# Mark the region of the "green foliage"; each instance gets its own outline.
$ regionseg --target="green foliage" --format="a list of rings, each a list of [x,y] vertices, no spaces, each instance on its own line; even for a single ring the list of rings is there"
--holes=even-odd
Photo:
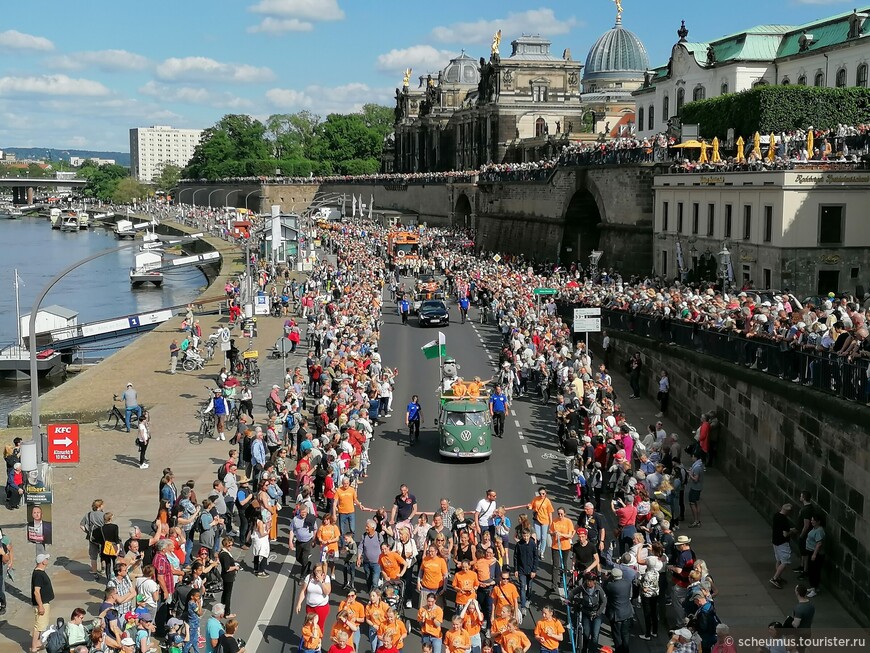
[[[98,166],[89,160],[82,164],[78,172],[79,176],[88,180],[82,191],[85,197],[93,198],[105,201],[112,201],[120,180],[128,178],[129,170],[122,166],[115,164],[106,164]]]
[[[357,114],[331,114],[325,119],[306,110],[293,114],[274,114],[262,123],[247,116],[227,115],[214,126],[206,130],[191,160],[182,172],[182,177],[215,180],[229,177],[272,176],[278,168],[283,175],[294,176],[373,173],[378,171],[383,140],[393,127],[393,111],[388,107],[367,103]]]
[[[682,108],[681,119],[684,124],[699,124],[701,136],[708,138],[715,136],[725,138],[729,128],[734,128],[736,136],[749,137],[757,131],[764,133],[805,129],[811,126],[823,129],[835,127],[839,124],[855,125],[870,120],[870,89],[858,87],[842,88],[831,88],[788,85],[784,86],[762,86],[741,92],[689,103]]]
[[[161,167],[158,175],[154,180],[158,190],[169,192],[177,186],[181,176],[181,168],[171,163],[164,163]]]
[[[147,187],[131,177],[126,177],[117,181],[115,188],[110,199],[115,203],[128,204],[144,198],[148,196],[149,192]]]

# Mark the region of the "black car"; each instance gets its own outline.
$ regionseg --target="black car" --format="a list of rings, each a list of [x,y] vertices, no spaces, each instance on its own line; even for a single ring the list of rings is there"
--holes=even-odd
[[[425,300],[420,306],[418,316],[419,326],[444,325],[449,325],[449,311],[444,301],[438,300]]]

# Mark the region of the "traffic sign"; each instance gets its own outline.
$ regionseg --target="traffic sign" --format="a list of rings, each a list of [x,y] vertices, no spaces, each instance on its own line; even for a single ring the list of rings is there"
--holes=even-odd
[[[532,291],[534,295],[556,295],[558,291],[553,288],[546,288],[540,287],[542,288],[536,288]]]
[[[79,464],[80,458],[79,424],[75,423],[61,423],[59,424],[48,424],[47,429],[48,446],[47,451],[47,459],[50,464]]]
[[[500,255],[501,254],[496,254],[492,257],[494,262],[498,263],[500,262],[502,258]]]
[[[573,331],[576,333],[601,332],[601,308],[574,308]]]

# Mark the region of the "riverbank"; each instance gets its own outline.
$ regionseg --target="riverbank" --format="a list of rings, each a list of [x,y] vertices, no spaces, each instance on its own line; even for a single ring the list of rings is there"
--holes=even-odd
[[[43,424],[56,420],[74,420],[84,423],[93,422],[104,416],[111,405],[113,394],[120,394],[128,381],[134,384],[144,405],[150,409],[158,406],[176,389],[180,391],[183,384],[177,377],[152,373],[155,366],[168,368],[168,348],[173,336],[178,334],[182,318],[177,316],[138,338],[134,342],[111,355],[94,367],[87,369],[41,397],[40,416]],[[219,251],[222,255],[218,266],[211,265],[206,273],[210,282],[198,301],[224,295],[225,278],[240,274],[244,266],[243,257],[237,248],[215,237],[206,236],[185,247],[189,252],[198,254],[210,251]],[[31,424],[31,406],[29,402],[9,414],[8,427],[25,427]],[[178,223],[168,221],[161,224],[158,231],[171,235],[186,235],[196,230]],[[208,333],[205,324],[201,324],[204,333]]]

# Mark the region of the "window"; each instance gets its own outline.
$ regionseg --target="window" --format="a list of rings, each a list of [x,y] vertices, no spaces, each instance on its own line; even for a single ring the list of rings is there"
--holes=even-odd
[[[790,81],[788,77],[782,78],[781,85],[785,86],[786,85],[790,85]]]
[[[663,202],[662,207],[662,231],[667,233],[669,225],[669,202]]]
[[[744,208],[743,233],[743,240],[750,240],[751,236],[752,209],[751,205],[745,205]]]
[[[668,277],[668,254],[667,250],[662,250],[661,255],[661,273],[663,277]]]
[[[685,88],[681,88],[677,90],[676,109],[676,115],[680,115],[683,106],[685,101]]]
[[[724,234],[724,238],[731,238],[732,234],[732,222],[733,206],[730,204],[725,204],[725,219]]]
[[[723,82],[720,89],[720,95],[724,95],[728,94],[729,90],[729,87],[727,82]]]
[[[854,280],[859,278],[859,275],[860,271],[859,267],[851,267],[850,270],[850,278]]]
[[[819,244],[824,245],[843,244],[844,210],[844,205],[820,205],[819,230]]]
[[[714,236],[715,230],[715,205],[711,203],[712,204],[708,204],[707,236],[710,237]]]
[[[837,71],[835,79],[835,83],[837,88],[844,88],[847,84],[847,73],[845,68],[842,68]]]
[[[676,231],[681,234],[683,231],[683,206],[684,206],[682,202],[678,202],[677,228]]]
[[[743,285],[751,285],[751,267],[747,264],[743,264],[742,269],[741,280]]]
[[[648,129],[651,130],[655,129],[654,112],[655,110],[654,105],[650,105],[648,112]]]
[[[806,75],[803,74],[798,77],[797,84],[802,86],[806,86],[807,84],[807,79]]]
[[[763,268],[762,273],[762,284],[764,289],[769,289],[773,287],[772,278],[772,270],[768,268]]]
[[[697,235],[699,230],[699,203],[693,203],[692,226],[692,235]]]
[[[815,76],[814,81],[814,87],[820,87],[824,86],[824,72],[818,71]]]
[[[546,121],[540,116],[535,123],[535,136],[538,137],[543,136],[546,132]]]
[[[643,130],[645,122],[645,111],[644,107],[639,107],[637,115],[637,124],[639,130]]]
[[[534,102],[547,102],[548,99],[547,94],[548,90],[546,86],[542,85],[536,85],[532,87],[532,94]]]
[[[699,101],[705,99],[706,92],[704,87],[699,85],[693,89],[693,101]]]
[[[662,113],[663,121],[667,121],[670,117],[669,100],[669,96],[665,95],[662,101]]]
[[[772,242],[773,216],[773,206],[764,206],[764,227],[763,242],[768,243]]]
[[[856,82],[856,86],[861,87],[867,87],[868,77],[868,68],[867,64],[862,64],[857,67]]]

